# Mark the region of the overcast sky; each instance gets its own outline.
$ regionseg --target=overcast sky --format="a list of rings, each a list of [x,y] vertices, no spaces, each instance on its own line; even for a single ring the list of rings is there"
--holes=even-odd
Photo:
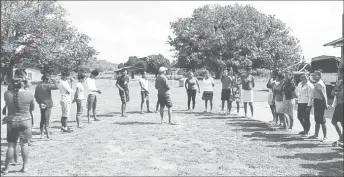
[[[92,44],[100,53],[98,58],[107,60],[116,63],[126,62],[129,56],[134,56],[143,57],[152,54],[161,54],[172,60],[174,54],[168,50],[172,49],[167,43],[168,35],[172,34],[170,27],[169,22],[177,20],[177,18],[190,16],[195,8],[208,4],[213,4],[217,3],[223,5],[238,3],[252,5],[262,12],[268,14],[274,14],[285,23],[293,30],[292,34],[300,40],[301,46],[305,57],[308,61],[313,57],[321,55],[332,55],[340,57],[340,48],[323,47],[323,44],[341,37],[342,24],[341,21],[343,10],[343,2],[341,1],[247,1],[157,1],[136,2],[132,1],[127,2],[123,1],[61,1],[59,2],[69,13],[68,20],[82,32],[88,35],[92,38]]]

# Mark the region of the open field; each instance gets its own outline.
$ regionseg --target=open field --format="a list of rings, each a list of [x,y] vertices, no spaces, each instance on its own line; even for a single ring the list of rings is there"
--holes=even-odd
[[[88,123],[84,129],[76,129],[76,124],[74,116],[69,119],[69,124],[76,131],[70,134],[59,133],[60,123],[59,91],[52,92],[55,102],[51,122],[54,139],[49,141],[39,139],[39,123],[40,119],[39,110],[35,110],[34,140],[36,140],[30,148],[30,171],[27,175],[19,173],[21,166],[11,167],[8,176],[49,175],[77,176],[90,175],[96,176],[105,175],[193,175],[204,175],[213,176],[222,175],[297,176],[341,176],[343,172],[343,150],[331,146],[332,141],[337,139],[334,129],[329,120],[327,124],[329,129],[329,141],[323,142],[304,139],[294,133],[299,131],[300,127],[299,121],[295,121],[295,131],[289,132],[272,129],[266,122],[272,119],[267,103],[267,94],[264,82],[258,82],[255,94],[255,118],[243,118],[243,108],[239,115],[226,116],[217,114],[220,110],[220,82],[216,81],[214,100],[214,114],[203,114],[204,105],[199,94],[197,96],[197,103],[195,112],[186,112],[186,94],[184,88],[178,87],[178,81],[170,81],[172,85],[173,121],[175,125],[159,124],[160,117],[156,113],[140,115],[140,95],[137,81],[130,83],[130,94],[131,100],[127,108],[128,118],[122,118],[119,113],[121,104],[114,80],[98,80],[97,84],[103,93],[98,98],[98,117],[103,121]],[[1,130],[1,168],[4,164],[6,145],[6,126],[2,125]],[[156,96],[157,92],[150,83],[151,110],[155,110]],[[75,115],[75,103],[70,114]],[[327,118],[331,117],[332,108],[327,114]],[[312,126],[311,132],[314,132],[314,120]],[[4,91],[3,86],[1,90],[2,96]],[[34,86],[30,89],[34,91]]]

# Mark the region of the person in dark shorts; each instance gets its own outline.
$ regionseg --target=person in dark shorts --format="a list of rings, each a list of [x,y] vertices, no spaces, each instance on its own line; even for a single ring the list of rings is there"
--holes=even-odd
[[[343,130],[344,125],[343,118],[343,106],[344,98],[343,90],[344,92],[343,79],[343,73],[341,70],[338,81],[335,87],[332,92],[332,95],[335,96],[335,101],[334,99],[335,104],[335,108],[332,119],[331,123],[333,124],[338,134],[339,138],[339,140],[334,142],[333,145],[333,146],[337,146],[339,145],[343,146],[343,136],[344,128]],[[340,123],[341,125],[341,127],[337,124]],[[343,70],[343,68],[339,68],[342,70]]]
[[[205,102],[205,109],[204,113],[207,113],[208,101],[210,102],[210,113],[212,112],[213,104],[213,94],[215,83],[214,79],[211,77],[209,71],[206,71],[205,73],[205,77],[203,79],[203,93],[202,100],[206,101]]]
[[[315,128],[315,134],[309,138],[314,139],[318,139],[320,128],[321,127],[322,127],[323,133],[323,141],[327,140],[327,131],[325,115],[325,110],[329,108],[327,96],[326,87],[324,83],[321,79],[321,77],[322,73],[319,71],[315,71],[312,75],[314,81],[316,82],[314,86],[313,92],[313,96],[314,104],[313,102],[314,108],[314,118],[316,123]]]
[[[41,79],[42,79],[42,83],[36,86],[35,91],[34,98],[35,96],[36,101],[39,106],[41,114],[40,130],[41,134],[41,138],[43,138],[44,134],[43,132],[45,128],[47,138],[49,139],[51,138],[50,127],[49,128],[50,123],[51,109],[52,111],[53,103],[51,91],[54,90],[58,90],[59,88],[57,83],[48,75],[44,74]],[[48,82],[52,80],[52,83]]]
[[[144,114],[143,110],[143,106],[146,101],[147,111],[149,113],[151,113],[149,106],[149,93],[148,89],[149,81],[146,75],[146,71],[142,71],[142,76],[139,81],[139,82],[141,89],[141,114]]]
[[[12,78],[12,84],[13,90],[9,90],[4,93],[4,97],[5,103],[8,109],[8,116],[4,118],[3,122],[7,123],[7,135],[8,147],[6,155],[5,167],[2,171],[3,174],[7,174],[9,169],[9,164],[13,157],[14,150],[17,146],[18,139],[20,139],[21,153],[22,153],[23,163],[22,169],[20,171],[24,173],[28,171],[27,164],[28,166],[28,155],[29,151],[28,144],[32,136],[32,127],[30,111],[31,113],[34,109],[34,96],[28,91],[24,89],[25,84],[24,82],[25,78]]]
[[[83,84],[85,79],[85,75],[83,73],[79,73],[78,76],[78,82],[76,84],[76,89],[73,101],[72,102],[72,103],[76,102],[77,108],[76,118],[77,126],[78,128],[82,128],[82,124],[81,117],[83,110],[84,103],[83,103],[85,98],[84,93],[84,89]]]
[[[172,103],[170,95],[170,88],[167,82],[168,80],[165,74],[167,70],[168,69],[164,67],[160,67],[159,70],[159,75],[156,79],[155,83],[155,87],[158,91],[158,100],[160,104],[160,108],[161,124],[165,123],[164,122],[163,118],[164,116],[164,110],[165,106],[168,108],[169,124],[172,124],[171,120],[172,114]]]
[[[187,92],[188,102],[187,100],[188,107],[188,111],[191,111],[190,106],[191,100],[193,103],[192,108],[192,112],[195,108],[196,100],[197,89],[200,94],[200,89],[198,80],[194,75],[192,72],[188,72],[188,78],[185,82],[185,88]]]
[[[122,75],[121,76],[117,78],[116,86],[117,86],[119,90],[119,94],[121,99],[122,104],[121,109],[121,115],[122,117],[126,117],[126,107],[127,101],[128,103],[130,99],[129,96],[129,88],[128,86],[129,82],[129,78],[127,74],[127,70],[123,69],[122,71]]]
[[[101,92],[96,86],[95,78],[99,75],[99,72],[97,70],[93,70],[90,75],[86,80],[86,84],[88,89],[87,105],[87,111],[88,123],[90,123],[90,113],[91,109],[92,109],[94,121],[99,121],[101,120],[97,118],[96,114],[97,98],[97,94],[101,94]]]
[[[221,97],[222,103],[222,107],[220,115],[221,114],[226,114],[226,111],[225,113],[224,108],[225,102],[227,102],[227,113],[230,113],[231,111],[231,109],[232,103],[230,99],[231,91],[231,79],[228,75],[228,71],[226,69],[223,73],[221,80],[222,86]]]

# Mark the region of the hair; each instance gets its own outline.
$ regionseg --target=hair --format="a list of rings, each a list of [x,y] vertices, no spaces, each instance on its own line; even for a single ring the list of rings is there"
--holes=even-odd
[[[144,70],[142,70],[141,73],[142,75],[147,72]]]
[[[294,75],[291,71],[287,71],[284,73],[289,74],[291,74],[292,78],[291,79],[295,78],[294,77]]]
[[[308,80],[309,77],[308,73],[301,73],[300,77],[305,76]]]
[[[79,81],[85,78],[85,74],[81,73],[79,73],[77,77],[77,78]]]
[[[48,76],[47,75],[43,75],[41,78],[42,81],[44,81],[48,79]]]
[[[93,70],[91,73],[92,75],[97,76],[99,75],[99,72],[97,70]]]
[[[61,72],[61,76],[70,76],[70,75],[69,71],[65,71],[67,70]]]
[[[22,78],[13,78],[12,81],[12,86],[14,87],[12,87],[14,94],[14,103],[17,109],[19,109],[18,99],[19,95],[18,96],[19,89],[23,87],[24,83],[23,84],[24,79]]]
[[[321,79],[322,73],[320,70],[315,70],[317,71],[314,71],[314,74],[318,75]]]
[[[27,75],[27,71],[26,73],[25,69],[16,69],[15,72],[15,77],[21,78],[25,78]]]
[[[189,76],[194,73],[191,71],[189,71],[188,74]]]
[[[284,75],[283,72],[279,71],[277,75],[277,79],[281,79],[280,80],[284,79]]]

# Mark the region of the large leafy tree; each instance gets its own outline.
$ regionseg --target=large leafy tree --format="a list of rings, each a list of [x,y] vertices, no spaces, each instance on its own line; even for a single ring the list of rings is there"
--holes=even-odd
[[[148,72],[153,73],[157,75],[158,73],[159,68],[163,66],[169,68],[170,68],[171,65],[169,60],[162,55],[160,54],[156,55],[150,55],[146,58],[148,58]]]
[[[91,39],[86,35],[79,32],[65,20],[66,12],[56,1],[1,1],[1,55],[1,63],[2,71],[6,70],[11,78],[11,71],[13,67],[29,67],[40,68],[44,72],[57,72],[62,69],[65,69],[78,71],[84,63],[96,59],[97,51],[89,45]]]
[[[227,67],[234,67],[241,69],[246,67],[265,68],[283,67],[301,59],[301,49],[298,40],[290,35],[290,29],[281,20],[277,19],[273,16],[262,13],[253,7],[248,5],[240,5],[236,4],[232,6],[208,5],[195,9],[191,17],[182,18],[170,23],[173,35],[169,37],[168,42],[174,49],[176,55],[178,66],[194,70],[197,68],[207,68],[218,73]]]

